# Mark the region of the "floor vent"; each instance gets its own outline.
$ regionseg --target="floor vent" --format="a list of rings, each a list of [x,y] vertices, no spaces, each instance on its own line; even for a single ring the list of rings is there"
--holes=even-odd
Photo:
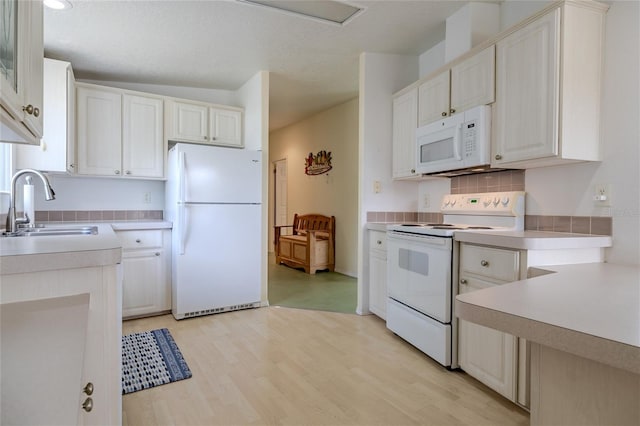
[[[207,315],[240,310],[256,308],[260,307],[260,302],[256,302],[252,303],[233,305],[225,307],[221,307],[208,309],[198,311],[188,312],[184,314],[184,318],[190,318],[194,317]]]

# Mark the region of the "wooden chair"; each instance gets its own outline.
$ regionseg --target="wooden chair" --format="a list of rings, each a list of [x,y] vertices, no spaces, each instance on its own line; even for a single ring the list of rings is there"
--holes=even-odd
[[[334,271],[335,267],[335,217],[315,214],[301,215],[295,214],[293,225],[275,226],[275,249],[276,263],[296,268],[304,268],[306,273],[313,274],[318,270],[327,270]],[[292,228],[293,235],[281,235],[281,228]]]

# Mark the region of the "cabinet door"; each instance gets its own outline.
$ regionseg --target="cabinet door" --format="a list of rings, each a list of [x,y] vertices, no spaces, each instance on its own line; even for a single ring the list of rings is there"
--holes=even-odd
[[[242,114],[240,111],[210,108],[209,111],[209,123],[210,139],[212,144],[239,147],[243,147],[242,130]]]
[[[209,141],[208,134],[208,108],[202,105],[179,102],[173,102],[172,118],[173,122],[171,139],[188,141],[192,142],[205,143]]]
[[[517,366],[517,338],[509,334],[459,319],[458,326],[458,355],[460,367],[469,374],[512,401],[516,398]],[[461,274],[459,291],[462,294],[496,285],[472,278]]]
[[[393,100],[393,143],[392,162],[393,160],[392,175],[393,178],[403,178],[416,176],[416,149],[417,109],[417,89],[414,89],[398,97]]]
[[[65,172],[69,170],[75,161],[73,157],[75,153],[73,134],[73,129],[75,125],[75,102],[73,74],[69,63],[45,58],[44,65],[44,83],[43,87],[44,99],[44,109],[48,112],[44,118],[44,130],[40,146],[15,145],[14,150],[16,169],[32,168],[38,170],[56,172]]]
[[[159,312],[170,309],[168,303],[164,260],[162,250],[127,251],[123,253],[123,317],[135,316]]]
[[[371,312],[386,320],[387,288],[386,278],[387,272],[387,260],[385,252],[378,250],[371,250],[369,256],[369,261],[370,297],[369,303]]]
[[[121,132],[121,94],[87,87],[77,87],[77,139],[78,173],[90,175],[117,176],[121,175],[121,147],[122,143]]]
[[[37,145],[42,134],[44,112],[42,94],[43,30],[42,26],[43,12],[41,2],[7,0],[2,2],[0,17],[2,32],[0,39],[0,114],[0,141],[32,144]]]
[[[28,14],[27,23],[23,28],[28,32],[23,36],[23,40],[27,40],[29,48],[25,53],[23,67],[27,77],[25,80],[24,93],[25,112],[23,121],[27,128],[39,139],[43,133],[43,119],[44,115],[43,100],[43,62],[44,58],[43,29],[43,2],[35,1],[20,2],[21,6],[27,3],[26,9]],[[34,108],[31,113],[29,107]]]
[[[419,86],[418,103],[418,122],[419,126],[425,125],[447,116],[450,115],[450,71],[448,70]]]
[[[495,102],[495,45],[488,48],[468,59],[451,68],[451,113],[461,112],[474,106],[485,105]]]
[[[497,82],[495,132],[492,163],[497,165],[510,162],[556,156],[558,152],[558,109],[559,87],[559,38],[560,10],[555,10],[501,40],[497,45]]]
[[[124,176],[162,178],[164,174],[164,155],[163,124],[163,100],[159,98],[136,96],[125,94],[123,98],[123,128],[122,162]]]

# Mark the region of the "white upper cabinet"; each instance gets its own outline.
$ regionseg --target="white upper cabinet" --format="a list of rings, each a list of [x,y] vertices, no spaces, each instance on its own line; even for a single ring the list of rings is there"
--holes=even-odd
[[[451,98],[450,113],[461,112],[475,106],[492,104],[495,100],[495,45],[492,45],[475,55],[459,63],[451,68]]]
[[[426,125],[450,114],[450,71],[448,70],[435,77],[419,85],[418,96],[419,101],[418,112],[418,116],[419,126]]]
[[[43,91],[44,95],[43,104],[47,113],[44,117],[44,123],[43,136],[39,146],[32,146],[20,144],[14,145],[14,152],[16,169],[29,168],[52,172],[75,172],[75,81],[71,64],[67,62],[44,58],[44,82]]]
[[[417,118],[417,89],[414,88],[406,93],[398,96],[393,99],[393,140],[392,163],[392,177],[395,179],[410,178],[417,176],[416,171],[416,140]]]
[[[242,130],[242,114],[240,111],[214,108],[209,108],[209,125],[211,141],[212,144],[239,147],[243,147]]]
[[[163,178],[164,174],[164,158],[165,154],[163,138],[163,100],[159,98],[154,98],[123,94],[123,104],[122,165],[125,176],[138,176]]]
[[[172,132],[169,137],[176,140],[204,143],[208,142],[208,108],[202,105],[180,102],[172,102],[169,108],[172,112],[171,120],[173,125]]]
[[[491,46],[478,53],[456,64],[447,70],[419,85],[419,127],[428,124],[455,113],[461,112],[474,106],[491,104],[495,101],[495,47]]]
[[[0,20],[2,31],[0,42],[0,107],[0,141],[17,143],[38,144],[43,131],[43,118],[44,114],[43,101],[43,2],[30,1],[4,0],[0,12]]]
[[[78,173],[83,175],[116,176],[121,176],[122,140],[121,132],[122,126],[122,110],[121,101],[122,95],[117,91],[94,87],[77,86],[77,137]]]
[[[163,101],[161,97],[143,96],[125,91],[100,86],[77,84],[77,137],[78,173],[85,175],[145,178],[164,178],[164,159],[166,155],[163,134]]]
[[[237,147],[243,147],[242,128],[242,108],[222,108],[214,105],[177,100],[167,101],[167,139],[172,141],[207,144]]]
[[[492,165],[522,168],[551,165],[579,161],[596,161],[600,159],[599,127],[600,119],[600,95],[602,64],[602,42],[606,5],[595,3],[572,2],[563,4],[515,31],[497,43],[497,87],[492,154]]]

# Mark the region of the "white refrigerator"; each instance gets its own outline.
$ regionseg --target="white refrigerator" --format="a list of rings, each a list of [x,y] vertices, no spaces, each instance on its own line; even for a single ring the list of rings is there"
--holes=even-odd
[[[168,156],[168,175],[165,198],[165,219],[173,222],[172,239],[172,313],[176,319],[180,319],[260,306],[261,293],[262,229],[261,210],[262,188],[262,170],[261,151],[188,144],[176,144],[170,150]]]

